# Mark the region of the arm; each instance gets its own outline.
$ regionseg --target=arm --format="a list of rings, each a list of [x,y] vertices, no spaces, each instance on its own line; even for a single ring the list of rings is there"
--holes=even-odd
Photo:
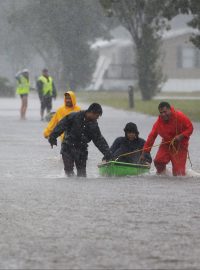
[[[58,137],[66,130],[68,126],[70,126],[73,120],[74,114],[75,113],[71,113],[71,114],[66,116],[60,121],[58,123],[51,133],[48,140],[52,148],[53,148],[53,145],[57,145],[57,137]]]
[[[181,125],[181,133],[177,134],[174,139],[174,143],[175,142],[179,143],[180,142],[185,138],[187,140],[189,140],[189,138],[193,131],[193,127],[192,123],[188,117],[186,116],[181,112],[177,112],[177,120]]]
[[[180,120],[177,121],[179,121],[183,124],[183,128],[182,128],[183,130],[181,134],[179,134],[180,138],[183,138],[181,139],[185,138],[189,139],[189,138],[191,135],[193,131],[193,127],[192,123],[188,117],[182,113],[180,115]]]
[[[54,82],[52,82],[52,94],[53,98],[56,98],[57,96],[57,92]]]
[[[149,135],[148,136],[147,140],[144,145],[143,150],[145,152],[149,152],[150,154],[151,150],[151,149],[154,143],[156,138],[158,135],[158,130],[157,132],[158,126],[158,119],[155,124],[154,124],[152,129]]]
[[[120,147],[121,138],[116,138],[111,147],[110,146],[110,151],[111,151],[113,155],[114,151],[115,153],[117,149],[118,150]]]
[[[36,84],[36,88],[37,88],[38,95],[40,99],[41,100],[43,96],[42,90],[43,88],[43,82],[40,80],[38,80]]]
[[[60,136],[67,128],[69,126],[70,126],[73,120],[75,113],[72,113],[62,118],[55,127],[52,132],[51,131],[50,137],[56,138]]]
[[[142,152],[141,150],[139,159],[141,162],[141,157],[143,154],[143,158],[142,163],[144,163],[148,162],[150,165],[152,162],[152,158],[150,152]],[[146,142],[145,140],[140,138],[140,144],[141,142],[140,149],[143,149]]]
[[[51,133],[55,127],[58,123],[59,122],[58,117],[58,110],[53,116],[49,122],[47,126],[44,130],[43,134],[45,138],[48,138]]]
[[[15,77],[19,84],[20,82],[21,84],[21,78],[20,74],[16,74],[16,76]]]
[[[125,147],[124,140],[126,138],[122,137],[117,137],[119,138],[116,138],[112,145],[110,149],[112,156],[113,159],[117,159],[118,158],[122,155],[126,153],[130,152],[128,147],[126,145]]]
[[[146,142],[144,143],[143,150],[140,157],[139,162],[139,163],[143,163],[145,162],[147,158],[152,161],[150,154],[151,150],[152,147],[154,143],[156,138],[158,135],[158,130],[157,132],[158,126],[158,119],[155,124],[154,124],[152,129],[148,137]]]
[[[108,144],[104,137],[102,135],[99,128],[98,124],[97,123],[93,126],[92,131],[92,140],[95,145],[104,156],[105,161],[106,160],[110,160],[112,157]]]

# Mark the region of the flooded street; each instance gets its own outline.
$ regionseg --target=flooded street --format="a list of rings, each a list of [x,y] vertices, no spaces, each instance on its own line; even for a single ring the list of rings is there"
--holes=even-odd
[[[1,189],[0,198],[0,269],[200,269],[200,175],[200,157],[199,138],[200,124],[194,123],[195,129],[190,141],[190,156],[192,163],[192,169],[188,161],[188,177],[156,177],[153,165],[151,174],[137,177],[113,178],[107,179],[99,176],[97,165],[102,160],[102,155],[91,142],[89,149],[89,157],[87,170],[88,178],[65,178],[62,161],[59,153],[60,144],[53,150],[42,134],[43,130],[47,123],[40,121],[38,98],[32,95],[29,100],[29,107],[26,121],[19,121],[20,99],[0,99],[0,147],[1,151],[0,160],[0,185]],[[131,121],[136,123],[140,132],[140,137],[146,138],[156,118],[131,112],[120,111],[103,106],[104,111],[99,123],[102,133],[110,145],[116,137],[123,135],[123,129],[126,123]],[[54,108],[62,104],[62,99],[57,99]],[[153,157],[157,148],[152,151]],[[87,105],[81,107],[86,110]]]

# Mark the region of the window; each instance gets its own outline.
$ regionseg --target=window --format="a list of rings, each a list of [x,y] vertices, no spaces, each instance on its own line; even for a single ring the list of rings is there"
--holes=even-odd
[[[188,47],[184,47],[186,48],[182,48],[182,67],[185,68],[194,68],[195,66],[195,49],[191,47],[190,48]]]
[[[198,49],[191,46],[192,47],[187,47],[179,46],[177,49],[177,66],[178,68],[191,69],[197,67],[195,68],[200,68],[200,52]]]

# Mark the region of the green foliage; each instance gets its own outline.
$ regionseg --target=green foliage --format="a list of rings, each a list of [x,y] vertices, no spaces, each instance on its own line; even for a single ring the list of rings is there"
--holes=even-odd
[[[200,30],[200,1],[198,0],[176,0],[172,1],[168,1],[168,3],[163,13],[163,14],[167,19],[171,19],[175,16],[179,14],[192,14],[193,18],[191,20],[188,24],[189,26],[198,30]],[[193,44],[198,48],[200,49],[200,35],[199,33],[195,34],[197,33],[193,34],[192,35],[190,39]]]
[[[105,25],[105,17],[99,4],[98,0],[72,0],[68,1],[64,0],[29,0],[24,8],[13,14],[10,17],[11,22],[19,27],[26,36],[30,36],[30,42],[42,56],[48,68],[52,67],[57,73],[59,67],[62,71],[61,79],[64,87],[68,84],[73,89],[80,87],[84,87],[90,80],[96,60],[90,49],[90,43],[98,37],[103,35],[105,36],[107,32],[107,28]]]
[[[132,37],[133,41],[135,45],[136,59],[136,65],[138,76],[138,85],[141,91],[142,96],[143,100],[148,100],[152,98],[159,90],[159,85],[163,79],[162,70],[158,65],[158,61],[160,56],[160,49],[161,39],[159,35],[158,36],[158,31],[162,29],[167,26],[165,21],[163,17],[163,11],[165,7],[169,1],[163,0],[112,0],[104,1],[106,0],[100,0],[101,5],[105,10],[109,10],[110,14],[117,17],[124,26],[130,33]]]
[[[4,77],[0,77],[0,96],[3,97],[13,97],[15,94],[14,88],[10,85],[10,83],[8,79]]]
[[[159,86],[162,81],[163,77],[162,74],[162,70],[158,64],[157,63],[158,60],[160,56],[160,46],[161,42],[159,38],[154,36],[153,31],[149,25],[143,25],[142,27],[143,31],[143,35],[141,38],[141,43],[140,47],[137,48],[137,55],[138,59],[137,63],[138,67],[138,79],[139,77],[138,84],[144,101],[145,100],[149,100],[159,92]]]

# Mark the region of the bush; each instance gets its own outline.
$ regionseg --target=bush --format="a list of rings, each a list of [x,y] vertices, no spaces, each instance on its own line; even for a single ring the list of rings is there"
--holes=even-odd
[[[8,79],[4,77],[0,77],[0,97],[11,97],[15,96],[15,91],[14,87],[10,85],[10,83]]]

